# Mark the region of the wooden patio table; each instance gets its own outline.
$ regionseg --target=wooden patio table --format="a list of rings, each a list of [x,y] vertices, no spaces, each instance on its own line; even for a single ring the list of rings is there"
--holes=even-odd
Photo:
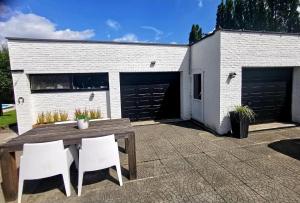
[[[47,125],[39,126],[19,136],[8,141],[7,143],[0,145],[1,154],[0,161],[3,181],[2,184],[3,192],[7,200],[15,200],[17,196],[18,184],[18,174],[15,151],[23,151],[23,145],[26,143],[39,143],[59,140],[63,140],[65,146],[76,144],[80,144],[82,138],[86,138],[99,137],[114,134],[116,139],[125,139],[125,150],[128,154],[129,175],[129,179],[136,179],[137,175],[136,162],[135,135],[133,128],[130,123],[129,119],[125,118],[126,119],[116,119],[90,122],[90,125],[88,129],[82,130],[77,129],[76,123],[54,125]]]

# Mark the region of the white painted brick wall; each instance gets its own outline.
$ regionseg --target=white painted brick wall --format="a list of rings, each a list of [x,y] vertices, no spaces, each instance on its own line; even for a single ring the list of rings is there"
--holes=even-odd
[[[189,119],[191,111],[190,108],[190,89],[188,72],[189,68],[189,59],[188,46],[169,46],[147,45],[123,44],[92,43],[78,42],[57,42],[37,41],[9,40],[8,43],[12,70],[16,70],[20,69],[24,70],[23,83],[15,86],[16,92],[16,97],[22,96],[28,98],[33,97],[32,101],[29,99],[25,101],[29,103],[25,108],[17,106],[18,123],[21,134],[30,129],[36,120],[36,114],[43,109],[57,109],[58,105],[48,106],[52,103],[57,103],[61,105],[60,108],[70,111],[76,106],[84,106],[82,101],[86,101],[90,92],[74,94],[64,93],[56,98],[56,94],[31,94],[28,79],[25,75],[36,73],[79,73],[108,72],[110,89],[107,94],[101,93],[97,94],[94,102],[86,102],[87,106],[101,107],[102,111],[106,110],[107,116],[114,118],[121,118],[120,92],[119,75],[120,72],[163,72],[172,71],[181,72],[181,104],[181,115],[183,119]],[[151,61],[156,61],[155,67],[151,68],[150,65]]]
[[[221,31],[221,56],[220,89],[220,126],[217,132],[221,134],[227,133],[230,129],[230,123],[228,113],[234,106],[241,104],[242,67],[300,67],[300,37],[295,35],[264,34],[252,33],[246,33],[226,31]],[[236,72],[237,76],[228,83],[227,79],[230,72]],[[294,118],[298,118],[300,116],[296,115],[295,105],[292,113]],[[296,77],[294,84],[299,84],[299,77]],[[294,96],[294,103],[296,103],[296,96]],[[299,110],[297,110],[298,114]]]
[[[64,111],[68,112],[70,119],[74,119],[74,115],[75,109],[80,108],[78,109],[85,110],[83,109],[92,110],[100,110],[103,118],[111,117],[107,115],[107,99],[109,92],[107,91],[96,91],[92,92],[68,92],[64,93],[58,92],[60,93],[35,93],[31,95],[33,107],[34,111],[34,118],[36,118],[39,113],[44,112]],[[94,96],[91,96],[93,92]]]
[[[27,131],[31,129],[34,122],[34,105],[33,105],[31,96],[29,80],[25,73],[13,73],[12,75],[14,90],[15,99],[17,115],[18,127],[19,134],[22,134]]]
[[[212,129],[218,130],[219,126],[219,119],[220,97],[220,79],[220,33],[218,32],[213,35],[199,42],[192,46],[192,74],[202,73],[204,76],[202,98],[204,98],[200,101],[193,98],[193,79],[190,80],[191,90],[192,118],[206,125]]]

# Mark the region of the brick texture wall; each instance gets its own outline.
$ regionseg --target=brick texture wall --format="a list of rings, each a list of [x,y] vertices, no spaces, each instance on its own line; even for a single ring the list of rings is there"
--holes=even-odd
[[[202,88],[202,99],[198,100],[193,98],[193,92],[191,91],[192,118],[204,124],[210,128],[216,131],[219,127],[219,123],[220,93],[219,95],[220,89],[220,33],[218,32],[211,36],[197,43],[192,46],[192,57],[191,55],[192,63],[192,74],[197,74],[201,73],[203,75]],[[193,83],[193,78],[191,78],[191,88],[193,91]]]
[[[254,33],[223,31],[221,33],[221,54],[220,77],[220,125],[218,131],[221,134],[227,133],[230,129],[230,123],[228,113],[235,105],[241,105],[241,99],[242,73],[242,67],[300,67],[300,36],[294,35],[266,34]],[[296,104],[299,97],[299,88],[297,89],[300,77],[297,69],[297,75],[294,79],[294,94],[292,103]],[[299,118],[299,107],[293,105],[292,113],[294,118]],[[236,72],[237,76],[228,82],[228,76],[230,72]]]
[[[181,117],[184,119],[190,119],[190,89],[188,73],[189,75],[189,57],[188,46],[141,45],[133,44],[119,44],[97,43],[75,42],[57,42],[21,40],[9,40],[8,44],[11,62],[11,70],[17,70],[21,69],[25,72],[20,74],[13,73],[15,93],[15,98],[24,97],[25,101],[23,105],[17,104],[19,135],[30,129],[35,122],[37,113],[44,110],[49,110],[64,109],[73,115],[72,111],[76,107],[100,108],[105,116],[113,118],[121,118],[120,90],[119,72],[156,72],[179,71],[181,75]],[[108,92],[95,92],[95,97],[93,101],[89,101],[88,99],[91,92],[71,93],[31,94],[29,81],[27,75],[35,73],[91,73],[93,72],[108,72],[110,89]],[[156,61],[155,67],[150,67],[151,61]],[[17,77],[21,78],[17,84]]]

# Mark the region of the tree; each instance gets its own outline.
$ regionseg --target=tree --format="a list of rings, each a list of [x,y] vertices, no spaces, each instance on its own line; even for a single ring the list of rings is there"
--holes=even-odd
[[[217,12],[216,25],[216,29],[220,28],[224,28],[225,22],[225,6],[223,0],[222,0],[220,4],[218,6]]]
[[[267,28],[267,12],[264,0],[258,0],[256,7],[256,10],[254,16],[254,23],[253,28],[260,31],[268,29]]]
[[[245,29],[248,30],[254,30],[255,26],[254,19],[256,18],[254,18],[256,14],[256,10],[257,0],[249,0],[245,1],[245,8],[246,6],[245,12],[245,16],[244,14],[245,20]]]
[[[193,24],[191,30],[189,37],[189,43],[192,44],[197,42],[201,40],[202,36],[202,31],[201,27],[197,24]]]
[[[235,0],[234,3],[234,12],[233,16],[234,26],[235,29],[243,29],[245,28],[244,15],[245,9],[244,0]]]
[[[299,0],[291,0],[289,1],[288,10],[289,12],[287,18],[287,31],[290,32],[299,33],[300,31],[300,23],[299,14],[298,10],[297,10],[300,5],[300,4]]]
[[[12,100],[12,98],[7,98],[11,96],[12,88],[12,80],[10,72],[10,66],[8,50],[6,47],[0,47],[0,116],[4,115],[3,114],[2,105],[3,102]]]
[[[300,5],[300,0],[226,0],[226,2],[222,0],[218,7],[217,14],[216,24],[216,28],[237,29],[253,30],[264,31],[287,32],[300,32],[300,18],[298,9]]]
[[[233,14],[234,9],[233,2],[232,0],[227,0],[225,6],[225,16],[224,14],[225,19],[225,23],[224,28],[231,29],[234,27]]]

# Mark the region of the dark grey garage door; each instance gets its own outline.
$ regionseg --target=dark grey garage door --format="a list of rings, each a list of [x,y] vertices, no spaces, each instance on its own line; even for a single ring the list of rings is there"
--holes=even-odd
[[[122,118],[128,118],[132,121],[155,119],[180,118],[180,73],[162,72],[164,73],[120,73],[121,95],[121,102]]]
[[[260,123],[278,121],[291,121],[291,100],[292,78],[293,69],[287,68],[243,68],[242,75],[242,104],[247,105],[253,109],[256,114],[256,123]]]

